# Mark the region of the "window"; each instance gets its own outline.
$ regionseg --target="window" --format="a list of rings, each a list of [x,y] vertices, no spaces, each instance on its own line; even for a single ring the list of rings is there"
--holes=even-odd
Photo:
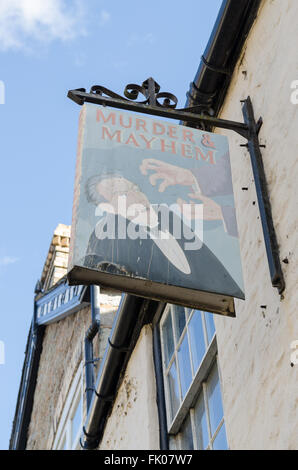
[[[56,435],[53,448],[59,450],[80,450],[80,442],[79,442],[82,431],[83,421],[83,403],[82,380],[82,367],[80,366],[76,374],[70,389],[61,417]]]
[[[208,449],[219,450],[228,448],[226,438],[219,377],[216,359],[217,350],[213,315],[209,313],[168,304],[160,322],[160,328],[162,348],[162,357],[167,415],[168,432],[170,439],[170,448],[179,450]]]

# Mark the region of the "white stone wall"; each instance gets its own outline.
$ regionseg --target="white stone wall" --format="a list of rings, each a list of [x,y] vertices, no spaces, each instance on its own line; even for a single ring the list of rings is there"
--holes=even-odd
[[[156,391],[152,344],[152,331],[150,325],[145,325],[142,330],[136,346],[130,359],[111,414],[107,421],[106,427],[104,433],[100,446],[100,450],[155,450],[159,449],[159,430],[158,415],[156,401]]]
[[[288,259],[288,264],[282,263],[286,284],[286,290],[281,298],[271,284],[261,225],[249,155],[247,150],[238,145],[246,141],[235,133],[219,130],[220,134],[229,134],[231,159],[246,297],[246,301],[236,301],[237,319],[215,317],[222,383],[224,407],[228,440],[231,449],[298,449],[298,365],[291,366],[291,342],[298,339],[297,302],[298,298],[297,283],[297,250],[298,246],[297,225],[298,199],[298,106],[291,103],[291,84],[298,76],[297,34],[298,2],[291,0],[265,0],[262,4],[258,17],[251,31],[237,68],[220,117],[235,120],[243,120],[240,101],[250,95],[253,103],[256,119],[262,115],[264,122],[260,135],[260,142],[267,146],[262,152],[269,189],[275,228],[280,249],[281,260]],[[248,187],[249,191],[242,191],[242,187]]]

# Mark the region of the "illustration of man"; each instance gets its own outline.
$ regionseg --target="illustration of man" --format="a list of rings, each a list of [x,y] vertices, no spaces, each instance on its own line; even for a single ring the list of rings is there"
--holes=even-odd
[[[232,205],[225,204],[220,204],[211,199],[214,197],[228,196],[233,194],[232,180],[229,161],[227,153],[214,165],[203,165],[198,168],[190,169],[182,168],[153,158],[144,159],[139,169],[143,175],[148,175],[149,170],[154,172],[149,176],[150,183],[155,187],[158,180],[162,180],[159,185],[158,191],[162,193],[170,186],[179,185],[192,187],[192,192],[188,194],[191,201],[194,204],[200,201],[204,204],[204,220],[218,220],[223,222],[224,228],[228,235],[238,237],[235,209]],[[187,202],[178,198],[177,203],[181,205]]]
[[[220,293],[227,288],[233,297],[243,298],[243,292],[220,261],[197,237],[190,227],[186,226],[178,215],[163,206],[163,215],[168,216],[168,226],[165,234],[157,214],[152,219],[152,207],[148,199],[138,186],[122,176],[113,174],[103,174],[93,176],[87,180],[85,189],[88,202],[102,209],[96,214],[102,216],[90,237],[83,264],[87,267],[104,271],[109,273],[137,277],[167,284],[193,288]],[[163,169],[159,165],[160,171],[150,177],[150,181],[153,186],[162,175],[163,181],[159,188],[160,193],[170,184],[184,184],[179,178],[186,178],[187,174],[178,176],[174,168]],[[157,165],[156,160],[150,159],[145,159],[140,169],[143,174]],[[196,242],[200,249],[185,251],[185,243],[191,241]],[[182,223],[181,238],[174,238],[174,227]],[[119,237],[118,228],[125,226],[126,232],[136,236]],[[114,236],[110,237],[102,234],[108,234],[107,226],[115,227]],[[138,205],[141,209],[137,213],[130,213],[129,208]],[[125,197],[126,207],[119,203],[119,198]],[[151,210],[151,216],[150,223],[147,216]],[[212,217],[212,205],[209,212]]]

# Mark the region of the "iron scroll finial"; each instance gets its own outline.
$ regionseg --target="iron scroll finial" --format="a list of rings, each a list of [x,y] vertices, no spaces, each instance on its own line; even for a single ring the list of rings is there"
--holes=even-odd
[[[97,85],[92,86],[90,90],[90,94],[94,94],[98,96],[112,98],[127,101],[132,101],[139,104],[145,104],[159,107],[175,109],[178,103],[177,97],[171,93],[167,92],[160,92],[160,86],[154,79],[150,77],[142,83],[142,85],[131,83],[127,85],[124,90],[124,97],[112,91],[105,87]],[[86,92],[85,88],[73,91],[81,91]],[[141,94],[144,99],[138,101],[138,99]]]
[[[143,113],[177,120],[191,126],[208,131],[211,131],[213,127],[225,128],[233,130],[245,138],[249,139],[249,128],[247,124],[216,118],[208,103],[203,104],[195,100],[196,104],[193,106],[181,109],[177,108],[178,100],[176,96],[168,92],[161,92],[159,85],[151,76],[140,85],[132,83],[126,85],[123,96],[101,85],[96,85],[92,86],[89,93],[83,88],[73,89],[68,91],[68,97],[79,105],[83,105],[85,102]]]
[[[92,86],[89,93],[83,88],[74,89],[68,91],[68,97],[78,104],[82,105],[87,102],[129,110],[159,116],[167,117],[185,122],[192,126],[195,121],[195,127],[206,130],[210,130],[215,120],[211,121],[213,113],[208,104],[197,103],[192,107],[177,109],[178,99],[174,94],[167,92],[160,91],[161,87],[151,76],[140,85],[132,83],[126,85],[123,96],[101,85],[96,85]],[[237,126],[237,131],[246,138],[247,130],[245,125],[241,124]],[[203,118],[199,119],[198,115]]]
[[[160,86],[151,76],[140,85],[132,83],[126,85],[124,92],[124,97],[103,86],[99,85],[93,85],[90,89],[89,95],[96,95],[97,97],[108,98],[129,102],[133,102],[137,104],[148,105],[169,109],[176,109],[178,103],[178,99],[174,94],[167,92],[160,92]],[[86,88],[79,88],[74,90],[70,90],[67,96],[78,104],[82,105],[87,100],[79,96],[79,94],[86,94]],[[143,99],[139,98],[143,95]],[[181,110],[185,111],[185,107]]]

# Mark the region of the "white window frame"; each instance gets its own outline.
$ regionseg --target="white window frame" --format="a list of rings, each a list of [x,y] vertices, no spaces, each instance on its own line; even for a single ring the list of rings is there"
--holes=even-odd
[[[177,331],[173,309],[176,306],[168,303],[162,315],[159,326],[160,330],[164,384],[168,432],[169,437],[175,437],[175,443],[171,442],[171,448],[176,447],[177,450],[181,450],[181,428],[188,414],[190,414],[190,417],[194,442],[194,449],[198,448],[196,440],[194,413],[194,405],[200,393],[203,393],[204,402],[207,415],[207,420],[209,444],[207,449],[212,449],[212,445],[220,430],[224,422],[224,416],[221,420],[213,436],[211,435],[207,394],[206,383],[215,364],[216,364],[220,379],[220,373],[217,358],[217,352],[216,331],[208,344],[208,337],[205,316],[205,312],[200,310],[206,351],[195,374],[193,370],[193,364],[191,359],[191,367],[193,379],[175,415],[172,420],[171,413],[171,400],[170,393],[167,381],[167,375],[174,361],[179,365],[177,354],[187,332],[186,328],[190,321],[192,313],[194,309],[189,309],[189,314],[182,333],[178,341],[175,332]],[[172,324],[174,347],[174,353],[166,366],[166,359],[165,348],[162,330],[169,314],[172,318]],[[182,396],[181,391],[181,384],[179,366],[177,370],[178,383],[180,396]],[[192,360],[192,354],[189,337],[188,340],[190,357]]]
[[[80,450],[80,438],[82,433],[83,419],[83,369],[82,364],[80,364],[71,385],[63,410],[55,437],[53,446],[53,450],[64,450],[64,444],[66,444],[66,450]],[[72,442],[72,421],[80,401],[81,401],[81,425],[78,430],[73,443]]]

